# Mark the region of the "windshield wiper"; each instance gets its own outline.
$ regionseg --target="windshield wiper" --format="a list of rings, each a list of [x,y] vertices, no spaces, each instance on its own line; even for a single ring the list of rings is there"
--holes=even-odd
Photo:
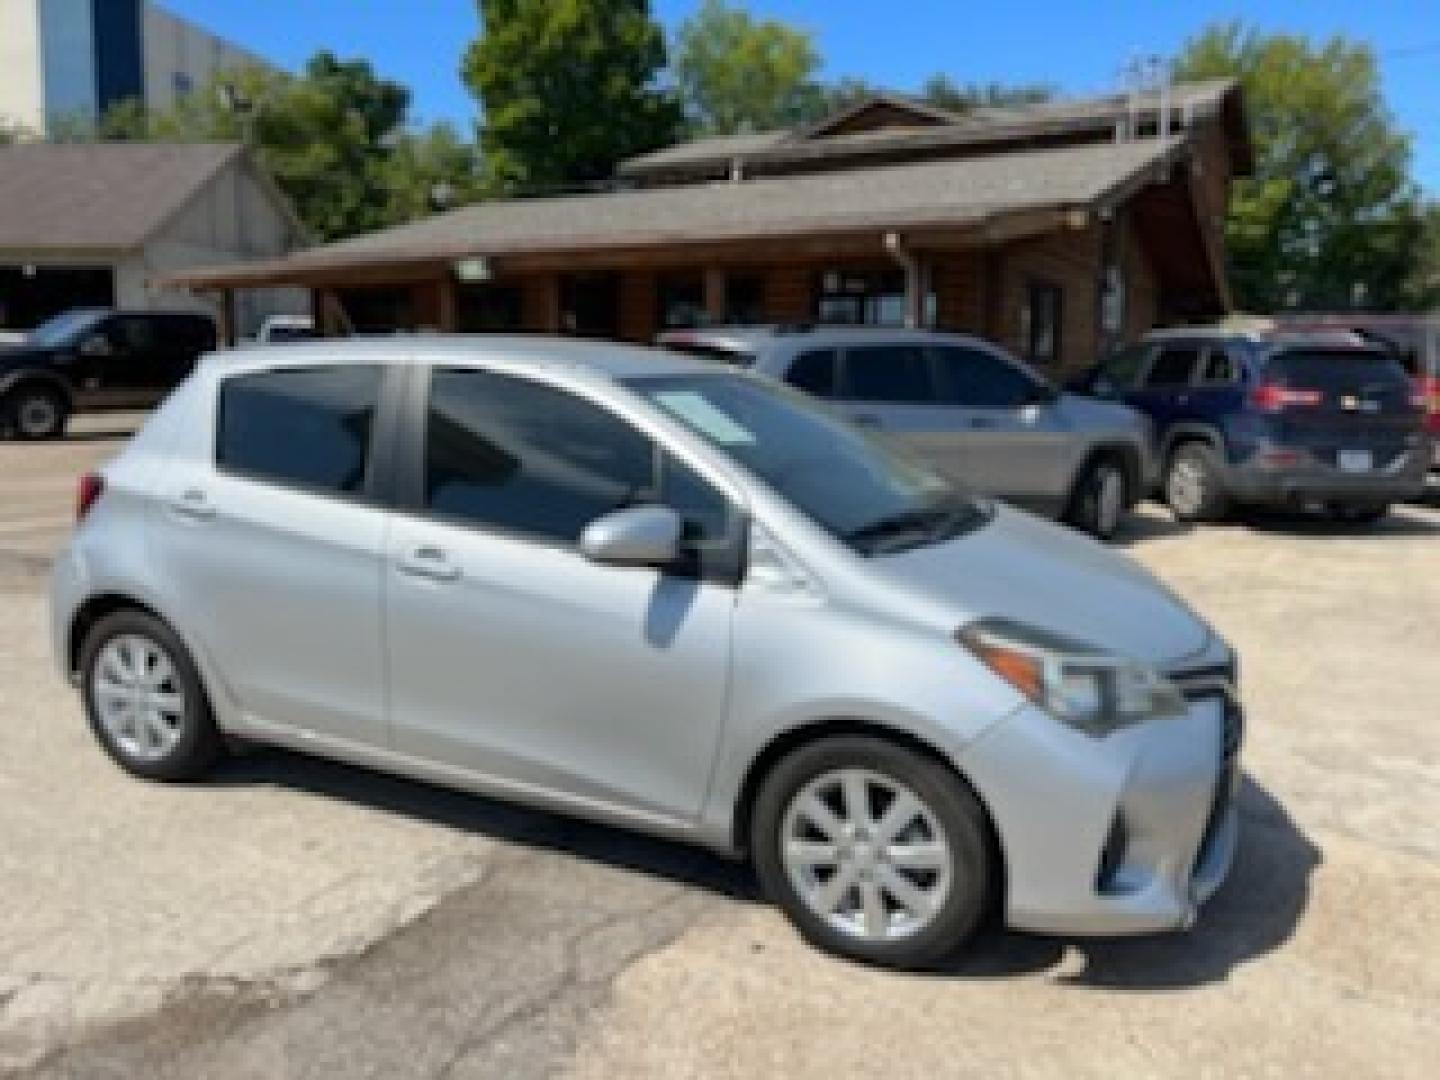
[[[924,543],[948,531],[957,514],[957,508],[929,507],[899,512],[885,516],[850,531],[844,535],[844,540],[853,547],[873,552],[889,542],[901,538],[916,537],[918,543]]]

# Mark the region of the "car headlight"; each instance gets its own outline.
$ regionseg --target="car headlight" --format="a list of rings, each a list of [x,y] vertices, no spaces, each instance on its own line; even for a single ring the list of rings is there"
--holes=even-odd
[[[1186,708],[1182,694],[1170,680],[1146,664],[1008,620],[985,619],[960,629],[957,639],[988,668],[1058,720],[1091,736],[1103,736],[1120,728],[1159,718],[1182,715]]]

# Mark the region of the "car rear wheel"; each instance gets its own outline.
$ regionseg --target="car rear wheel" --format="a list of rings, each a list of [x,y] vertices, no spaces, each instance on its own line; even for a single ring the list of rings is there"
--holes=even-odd
[[[21,386],[10,395],[4,403],[6,426],[22,439],[37,440],[58,438],[64,433],[68,412],[65,400],[57,391],[45,386]]]
[[[163,622],[141,611],[120,611],[99,621],[87,636],[81,655],[84,698],[92,730],[109,755],[126,770],[142,778],[171,781],[193,779],[205,773],[221,753],[222,741],[192,659],[176,635]]]
[[[844,736],[808,744],[781,761],[762,784],[753,815],[751,849],[762,888],[812,943],[835,954],[885,966],[923,969],[947,958],[974,933],[989,907],[995,871],[985,813],[964,783],[940,761],[875,737]]]
[[[1180,445],[1171,455],[1164,479],[1164,490],[1167,503],[1177,519],[1186,522],[1218,521],[1227,515],[1229,500],[1224,488],[1221,465],[1216,452],[1205,443],[1191,442]]]
[[[1128,481],[1122,465],[1113,458],[1103,457],[1087,465],[1076,484],[1065,520],[1074,527],[1104,541],[1111,541],[1122,522],[1128,502]]]

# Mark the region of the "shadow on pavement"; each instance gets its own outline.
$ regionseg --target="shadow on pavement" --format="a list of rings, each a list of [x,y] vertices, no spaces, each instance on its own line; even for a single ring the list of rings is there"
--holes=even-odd
[[[1235,862],[1227,882],[1201,911],[1197,924],[1188,932],[1116,938],[1051,937],[994,931],[974,944],[944,975],[967,978],[1001,978],[1040,973],[1061,966],[1070,950],[1079,955],[1081,970],[1057,974],[1058,981],[1074,985],[1143,991],[1184,988],[1224,981],[1234,968],[1273,952],[1292,936],[1308,904],[1311,875],[1322,859],[1321,851],[1302,833],[1275,798],[1247,776],[1240,796],[1241,834]]]
[[[1320,850],[1300,831],[1273,797],[1247,776],[1240,795],[1241,837],[1234,867],[1225,886],[1202,911],[1197,925],[1188,932],[1125,938],[1048,937],[993,929],[974,941],[954,963],[927,976],[972,979],[1003,979],[1074,966],[1066,957],[1073,950],[1084,962],[1080,972],[1056,974],[1058,981],[1084,986],[1152,990],[1201,985],[1225,980],[1232,969],[1277,949],[1292,935],[1308,903],[1310,876],[1321,860]],[[279,750],[263,749],[226,762],[212,782],[240,785],[273,785],[355,803],[506,842],[559,851],[584,860],[674,882],[740,902],[757,902],[756,886],[748,868],[689,846]]]
[[[281,787],[366,806],[455,830],[482,835],[495,840],[553,850],[607,866],[638,872],[737,900],[754,901],[756,889],[748,867],[722,859],[703,849],[568,817],[278,749],[260,748],[224,762],[206,783]]]

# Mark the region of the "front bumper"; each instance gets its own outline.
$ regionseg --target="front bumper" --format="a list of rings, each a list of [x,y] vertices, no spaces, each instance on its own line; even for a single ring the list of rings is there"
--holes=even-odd
[[[1187,688],[1188,713],[1095,739],[1068,729],[1037,708],[1026,708],[967,747],[960,764],[990,808],[1006,863],[1006,922],[1014,928],[1056,933],[1121,934],[1183,929],[1194,923],[1199,908],[1222,884],[1233,860],[1239,830],[1235,799],[1240,780],[1239,751],[1242,716],[1231,689],[1219,676]]]

